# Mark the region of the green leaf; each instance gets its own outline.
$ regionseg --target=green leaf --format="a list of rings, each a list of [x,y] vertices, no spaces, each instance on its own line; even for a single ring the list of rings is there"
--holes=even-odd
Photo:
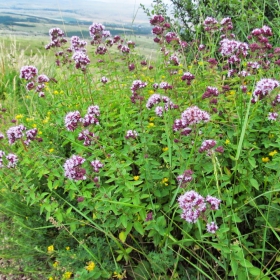
[[[135,223],[134,221],[134,227],[136,231],[142,235],[144,235],[144,230],[142,224],[140,222],[136,221]]]
[[[251,185],[256,189],[259,190],[259,183],[257,182],[258,181],[253,178],[251,178],[250,181]]]
[[[120,241],[124,243],[126,240],[127,235],[125,235],[127,234],[123,231],[119,233],[119,239],[122,240]]]

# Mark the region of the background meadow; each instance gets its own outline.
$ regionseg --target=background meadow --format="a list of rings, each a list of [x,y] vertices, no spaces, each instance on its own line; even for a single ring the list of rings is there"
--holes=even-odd
[[[1,59],[0,84],[0,148],[1,272],[8,280],[22,277],[50,279],[279,279],[279,243],[279,127],[280,79],[279,75],[280,53],[277,11],[269,0],[259,5],[258,18],[247,9],[253,3],[245,0],[241,9],[235,2],[227,13],[238,10],[238,14],[225,14],[221,6],[199,1],[199,6],[184,6],[188,1],[173,1],[172,18],[163,1],[154,1],[152,8],[142,7],[147,16],[147,28],[152,35],[137,33],[138,27],[128,26],[121,30],[118,26],[92,21],[84,28],[87,33],[63,30],[63,26],[48,22],[49,38],[40,33],[36,39],[9,37],[2,38],[0,44]],[[191,28],[184,26],[183,15],[178,12],[181,4],[189,15]],[[247,21],[240,20],[247,15]]]

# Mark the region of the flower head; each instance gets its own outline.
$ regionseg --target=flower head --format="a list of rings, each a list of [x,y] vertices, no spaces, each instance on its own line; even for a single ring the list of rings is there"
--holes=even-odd
[[[79,156],[75,155],[74,155],[69,159],[67,159],[63,166],[64,167],[65,175],[65,176],[71,180],[85,180],[86,178],[86,170],[80,167],[85,161],[85,159]]]
[[[37,68],[33,66],[23,66],[20,71],[20,78],[22,78],[29,81],[33,79],[37,76],[38,72]]]

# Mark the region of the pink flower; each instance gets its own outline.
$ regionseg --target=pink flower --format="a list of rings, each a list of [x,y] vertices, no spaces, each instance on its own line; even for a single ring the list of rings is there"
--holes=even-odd
[[[37,76],[38,72],[37,68],[33,66],[23,66],[20,71],[20,78],[22,78],[26,80],[31,80],[35,78]]]
[[[131,138],[135,139],[138,135],[138,133],[134,130],[128,130],[126,133],[125,139],[126,138],[127,139]]]
[[[104,165],[98,160],[95,160],[91,162],[91,164],[95,172],[99,172],[100,170]]]
[[[214,222],[210,222],[212,223],[207,223],[206,228],[207,228],[207,232],[212,233],[214,234],[218,229],[218,227],[216,223]]]
[[[65,125],[68,131],[73,131],[77,128],[78,124],[81,120],[81,116],[79,111],[73,111],[75,112],[70,112],[66,115],[65,120]]]
[[[85,159],[79,156],[75,155],[73,155],[70,159],[66,160],[65,164],[63,165],[65,173],[65,176],[71,180],[85,180],[86,178],[86,170],[80,167],[85,161]]]

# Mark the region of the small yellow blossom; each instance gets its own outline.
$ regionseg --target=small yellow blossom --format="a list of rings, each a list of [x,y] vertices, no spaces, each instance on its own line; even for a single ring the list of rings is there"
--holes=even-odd
[[[54,92],[55,95],[59,94],[59,93],[56,89]]]
[[[63,274],[63,278],[61,279],[70,279],[72,274],[72,272],[66,272]]]
[[[151,122],[148,124],[148,128],[151,128],[155,126],[155,124]]]
[[[230,90],[232,91],[229,91],[230,96],[231,95],[235,95],[236,91],[234,90]]]
[[[70,247],[68,246],[65,248],[68,252],[70,249]]]
[[[273,134],[269,134],[268,137],[268,138],[272,139],[270,138],[274,138],[275,135]]]
[[[49,153],[53,153],[54,152],[54,148],[50,148],[52,149],[49,149]]]
[[[50,118],[48,117],[47,117],[42,121],[44,124],[48,123]]]
[[[49,112],[48,110],[47,115],[50,116],[51,114],[50,110]]]
[[[147,67],[143,67],[142,70],[144,71],[148,69]]]
[[[95,263],[93,261],[89,261],[91,262],[88,262],[86,268],[85,266],[86,270],[91,271],[93,271],[95,267]]]
[[[53,267],[56,268],[57,268],[58,264],[58,262],[56,260],[53,264]]]
[[[38,131],[38,134],[41,135],[42,135],[42,131]]]
[[[54,247],[55,246],[51,245],[49,247],[48,245],[47,251],[48,249],[48,253],[52,253],[54,251]]]
[[[181,75],[183,74],[183,69],[179,69],[178,74]]]
[[[153,90],[149,90],[148,93],[150,94],[154,94],[154,91]]]
[[[247,95],[251,96],[252,94],[253,93],[248,91],[247,94]]]
[[[64,94],[64,91],[62,90],[61,89],[60,94]]]
[[[31,97],[28,95],[26,95],[25,98],[28,99]]]
[[[230,144],[230,140],[228,138],[225,142],[226,145]]]
[[[48,280],[54,280],[54,278],[53,277],[49,277]]]
[[[37,127],[37,124],[32,124],[32,127],[35,128]]]
[[[23,117],[23,115],[21,114],[19,114],[15,116],[15,119],[22,119]]]
[[[273,157],[276,153],[277,155],[277,151],[275,150],[271,152],[270,151],[269,156]]]
[[[167,178],[163,178],[161,182],[163,184],[166,186],[168,186],[168,183],[169,179]]]
[[[139,180],[140,177],[139,176],[135,176],[132,178],[136,181]]]
[[[162,148],[163,153],[164,152],[168,151],[168,147],[163,147],[165,148]]]
[[[263,157],[265,158],[262,158],[262,162],[266,163],[270,161],[271,160],[267,157]]]
[[[204,64],[204,62],[203,61],[199,61],[198,64],[198,65],[203,66]]]
[[[114,273],[113,278],[121,279],[128,278],[126,276],[126,272],[125,270],[122,274],[115,272]]]
[[[160,77],[163,79],[167,78],[163,75]]]

